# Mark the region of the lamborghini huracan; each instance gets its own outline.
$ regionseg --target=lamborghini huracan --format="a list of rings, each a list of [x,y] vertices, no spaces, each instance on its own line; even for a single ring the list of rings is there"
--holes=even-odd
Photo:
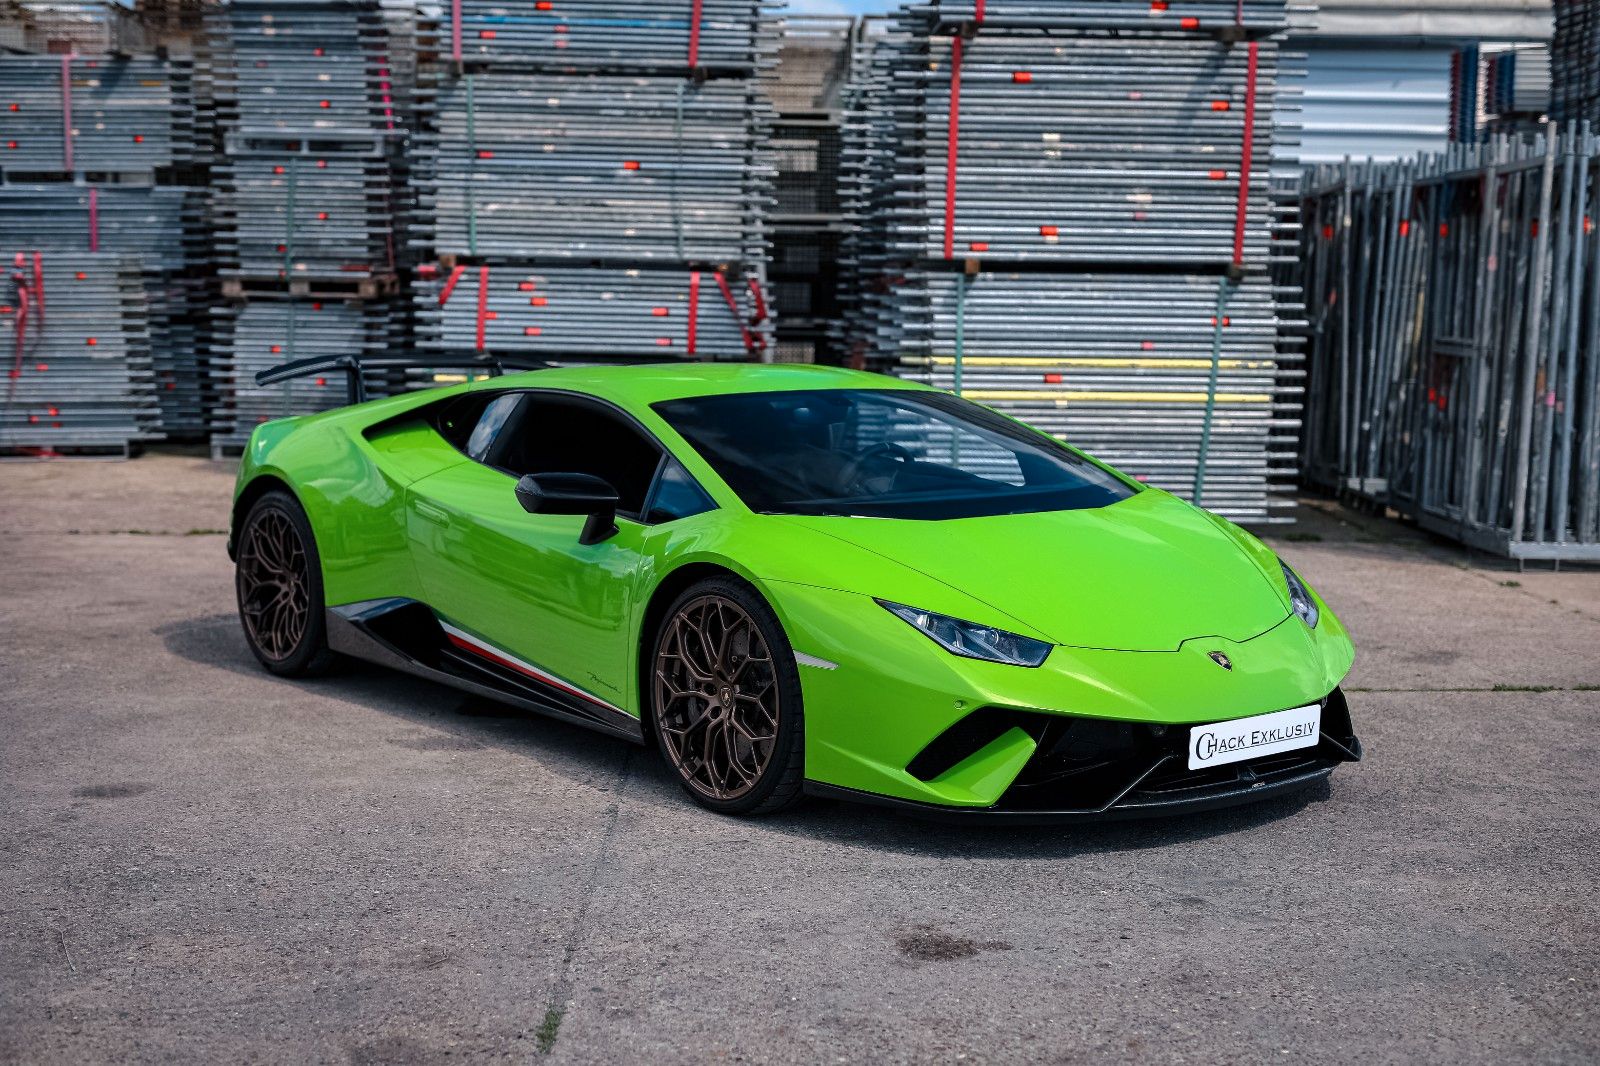
[[[1225,520],[1126,476],[1040,431],[944,391],[866,373],[811,366],[674,364],[549,369],[505,374],[265,423],[251,437],[239,472],[229,542],[247,643],[266,670],[289,677],[320,673],[351,655],[655,747],[692,799],[722,814],[775,813],[808,792],[976,820],[1020,822],[1137,815],[1225,806],[1302,788],[1362,754],[1340,684],[1354,659],[1346,629],[1300,576],[1253,536]]]

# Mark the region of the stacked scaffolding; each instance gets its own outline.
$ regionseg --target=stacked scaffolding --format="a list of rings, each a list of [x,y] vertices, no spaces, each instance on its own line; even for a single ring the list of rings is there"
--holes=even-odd
[[[782,22],[777,73],[771,95],[778,114],[772,142],[776,171],[776,206],[772,215],[773,245],[770,280],[777,319],[775,361],[838,363],[827,327],[836,314],[839,247],[847,228],[840,196],[840,151],[842,100],[858,35],[858,21],[847,17],[790,16]]]
[[[1551,79],[1549,47],[1542,45],[1509,48],[1488,57],[1485,73],[1485,110],[1504,119],[1542,116],[1549,108]]]
[[[1449,141],[1472,142],[1493,136],[1540,132],[1551,105],[1552,55],[1547,45],[1516,45],[1494,46],[1471,44],[1457,49],[1451,56]]]
[[[147,341],[160,413],[160,432],[170,439],[195,439],[204,434],[206,409],[212,397],[204,377],[203,354],[209,342],[209,309],[215,294],[207,267],[205,189],[193,186],[83,185],[67,183],[0,185],[0,228],[14,244],[73,262],[85,251],[121,253],[137,266],[144,283]]]
[[[0,453],[8,456],[64,453],[126,455],[131,444],[159,435],[159,417],[152,373],[147,304],[139,258],[104,252],[50,253],[3,244],[0,250],[9,277],[0,292],[0,313],[15,325],[15,353],[8,362],[0,415]]]
[[[65,268],[98,254],[116,258],[119,284],[129,270],[142,281],[142,301],[101,300],[106,316],[92,328],[98,350],[81,365],[30,356],[50,335],[35,332],[54,316],[80,313],[66,301],[101,296],[110,288],[49,290],[50,269],[35,277],[31,268],[14,269],[3,298],[15,339],[11,362],[14,404],[36,397],[43,408],[14,415],[0,450],[37,449],[122,452],[129,442],[158,434],[181,439],[201,432],[206,401],[200,357],[209,305],[203,160],[207,154],[194,103],[194,69],[191,61],[100,52],[92,54],[0,54],[0,239],[25,256]],[[98,13],[94,4],[32,5],[36,45],[119,47],[132,38],[122,9]],[[61,393],[55,378],[35,389],[26,379],[65,366],[85,374],[106,373],[111,383],[100,394],[121,395],[129,388],[151,392],[132,401],[137,413],[118,419],[47,399]],[[113,426],[126,428],[130,436],[113,441]],[[130,366],[115,365],[125,352]]]
[[[1550,52],[1551,88],[1549,115],[1554,122],[1586,121],[1600,127],[1600,4],[1593,0],[1554,0],[1555,27]]]
[[[135,14],[146,38],[152,45],[188,52],[203,38],[205,11],[215,0],[134,0]]]
[[[1295,476],[1293,438],[1299,411],[1298,352],[1285,334],[1299,308],[1279,298],[1269,271],[1284,255],[1280,206],[1270,192],[1269,165],[1286,128],[1286,71],[1279,41],[1289,25],[1283,0],[1202,3],[969,1],[909,4],[858,64],[846,153],[847,195],[863,226],[845,250],[845,337],[858,358],[966,395],[1042,426],[1139,477],[1240,521],[1279,521]]]
[[[886,105],[893,64],[906,41],[886,19],[863,19],[851,54],[848,78],[840,96],[842,109],[839,196],[846,223],[838,252],[836,316],[829,330],[835,348],[846,363],[857,368],[885,365],[886,360],[877,354],[897,351],[898,337],[894,334],[895,316],[883,307],[896,275],[888,254],[887,208],[893,185],[893,169],[885,163],[893,149],[895,133],[894,114]]]
[[[417,269],[415,314],[419,348],[453,358],[495,355],[539,360],[760,358],[769,349],[770,321],[765,291],[766,223],[772,174],[765,147],[771,115],[760,82],[772,63],[761,0],[699,0],[668,4],[569,0],[518,7],[463,0],[448,7],[440,31],[439,62],[419,72],[415,250],[430,261]]]
[[[1550,136],[1461,146],[1421,161],[1320,168],[1305,178],[1304,281],[1311,313],[1310,386],[1304,447],[1307,476],[1327,487],[1396,509],[1426,527],[1482,549],[1519,559],[1600,560],[1600,233],[1600,142],[1585,125],[1571,124]]]
[[[289,344],[293,344],[295,358],[371,357],[395,354],[390,333],[392,308],[387,301],[359,300],[308,300],[254,300],[221,304],[214,311],[218,334],[227,339],[228,370],[232,387],[229,428],[212,438],[214,451],[242,445],[258,424],[274,419],[321,410],[346,403],[348,381],[343,375],[301,378],[266,387],[255,386],[254,375],[290,360]],[[378,373],[366,377],[368,395],[382,395],[392,384]]]
[[[222,393],[212,428],[212,446],[217,452],[241,447],[259,422],[286,414],[310,412],[343,402],[343,381],[257,388],[252,375],[264,366],[322,354],[330,345],[345,344],[352,355],[387,347],[397,304],[397,160],[401,127],[397,119],[389,55],[390,35],[377,0],[233,0],[212,15],[209,45],[215,56],[222,156],[214,171],[216,246],[224,292],[234,303],[216,316],[219,335],[212,362]]]
[[[0,53],[9,52],[17,53],[43,51],[41,47],[36,47],[36,28],[31,14],[16,0],[0,0]]]
[[[192,90],[193,67],[185,61],[76,54],[70,56],[12,55],[0,60],[0,167],[9,175],[77,173],[153,175],[158,170],[193,163],[197,149]],[[64,135],[64,126],[71,126],[71,136]]]
[[[28,37],[18,50],[52,54],[131,55],[148,49],[144,27],[125,6],[110,0],[82,0],[78,2],[59,0],[21,0],[19,6],[27,17]]]

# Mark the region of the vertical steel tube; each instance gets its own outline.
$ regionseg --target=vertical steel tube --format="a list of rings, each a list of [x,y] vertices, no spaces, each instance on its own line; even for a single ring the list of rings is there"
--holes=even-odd
[[[1543,337],[1546,280],[1545,259],[1549,244],[1549,226],[1541,224],[1530,269],[1530,281],[1527,289],[1522,378],[1518,400],[1519,416],[1514,474],[1510,541],[1515,544],[1523,539],[1528,517],[1529,458],[1531,449],[1538,355]],[[1551,209],[1559,138],[1548,134],[1545,138],[1545,153],[1540,175],[1537,219],[1548,220]]]

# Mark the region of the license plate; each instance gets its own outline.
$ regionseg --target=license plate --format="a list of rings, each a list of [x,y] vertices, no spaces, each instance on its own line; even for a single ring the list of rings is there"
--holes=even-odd
[[[1189,742],[1188,768],[1192,770],[1225,764],[1315,745],[1320,735],[1321,704],[1307,706],[1225,722],[1191,727]]]

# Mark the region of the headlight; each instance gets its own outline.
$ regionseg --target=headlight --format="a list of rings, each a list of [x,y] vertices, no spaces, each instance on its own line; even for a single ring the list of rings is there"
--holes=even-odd
[[[1292,609],[1309,628],[1315,628],[1319,619],[1319,612],[1309,591],[1294,572],[1285,564],[1279,562],[1288,587]]]
[[[1037,667],[1043,663],[1051,650],[1051,644],[1009,632],[879,599],[877,603],[920,631],[948,651],[956,655],[980,660],[1027,667]]]

